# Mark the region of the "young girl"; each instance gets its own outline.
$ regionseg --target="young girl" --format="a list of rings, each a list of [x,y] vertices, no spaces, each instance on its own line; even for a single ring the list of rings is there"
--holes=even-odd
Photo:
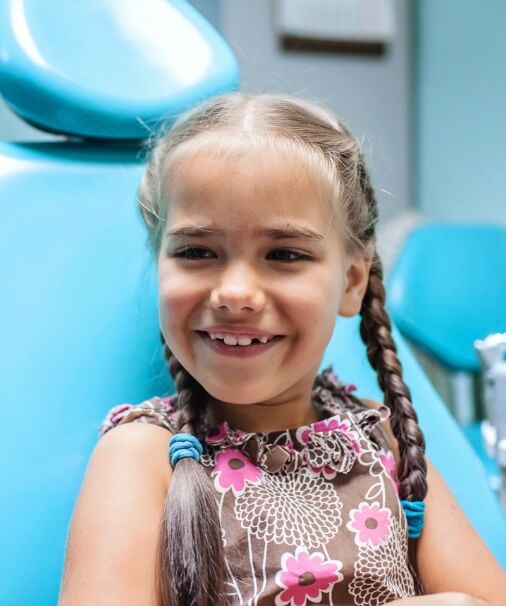
[[[371,606],[390,604],[411,606],[506,605],[506,581],[498,564],[470,526],[437,472],[424,457],[424,440],[403,378],[384,305],[381,263],[375,251],[376,202],[357,141],[331,114],[307,102],[278,96],[232,94],[214,99],[181,118],[154,148],[138,197],[157,260],[159,280],[159,317],[166,358],[177,390],[174,396],[113,408],[101,426],[102,438],[94,451],[72,521],[60,605],[249,605],[304,606],[312,604]],[[317,374],[338,315],[351,316],[361,313],[361,335],[384,394],[384,405],[360,399],[328,369]]]

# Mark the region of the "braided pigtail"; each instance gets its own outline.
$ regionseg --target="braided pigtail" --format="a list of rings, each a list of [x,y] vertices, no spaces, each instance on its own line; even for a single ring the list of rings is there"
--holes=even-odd
[[[371,269],[368,286],[362,304],[360,334],[367,348],[368,359],[377,372],[378,382],[385,396],[385,403],[391,411],[391,423],[393,432],[399,443],[400,460],[398,472],[398,478],[401,498],[410,501],[423,501],[427,492],[425,449],[425,441],[417,421],[417,416],[412,404],[410,391],[403,381],[401,364],[397,356],[397,350],[391,334],[391,323],[385,308],[385,292],[383,281],[381,261],[376,253]]]
[[[360,333],[366,346],[369,362],[376,371],[379,384],[384,394],[385,402],[391,412],[391,422],[392,430],[398,441],[400,457],[398,479],[401,499],[412,502],[423,502],[427,492],[425,449],[425,442],[411,399],[411,394],[402,377],[402,366],[397,356],[397,349],[391,334],[391,322],[385,307],[385,294],[382,265],[379,255],[375,253],[371,267],[368,284],[362,303]],[[363,241],[371,241],[374,237],[374,230],[378,217],[377,205],[373,189],[362,157],[359,158],[358,171],[360,185],[369,213],[369,220],[362,236]]]
[[[221,532],[216,502],[209,480],[202,465],[192,458],[183,458],[175,466],[164,508],[158,557],[157,582],[163,606],[207,606],[225,604],[224,588],[225,578],[224,558]],[[198,436],[201,432],[201,424],[209,396],[202,386],[187,372],[165,344],[165,356],[177,389],[179,414],[177,431]]]

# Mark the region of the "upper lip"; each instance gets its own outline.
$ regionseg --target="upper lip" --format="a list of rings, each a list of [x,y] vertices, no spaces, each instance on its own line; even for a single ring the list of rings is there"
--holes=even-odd
[[[214,326],[201,329],[206,332],[222,334],[230,334],[254,337],[272,337],[277,335],[273,333],[262,331],[256,328],[251,326],[241,325],[222,325],[218,326]]]

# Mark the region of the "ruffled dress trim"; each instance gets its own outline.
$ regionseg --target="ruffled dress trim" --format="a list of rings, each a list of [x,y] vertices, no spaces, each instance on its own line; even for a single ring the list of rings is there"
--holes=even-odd
[[[211,425],[204,425],[201,438],[205,446],[202,462],[223,449],[232,448],[240,450],[257,466],[267,472],[293,472],[305,465],[316,472],[326,471],[346,474],[351,471],[361,450],[359,429],[375,443],[373,429],[390,417],[390,411],[384,404],[377,409],[364,409],[364,405],[351,394],[357,387],[340,382],[330,366],[317,376],[312,393],[312,400],[320,415],[320,421],[292,429],[258,433],[241,431],[230,426],[226,421]],[[125,404],[112,408],[100,428],[101,436],[115,425],[151,417],[156,424],[164,426],[171,432],[177,431],[177,394],[166,398],[154,398],[135,406]]]
[[[329,467],[339,473],[346,474],[351,470],[360,452],[360,444],[356,429],[357,427],[369,437],[376,426],[390,417],[390,411],[386,406],[354,413],[347,409],[345,403],[336,398],[336,388],[350,394],[350,388],[339,382],[332,372],[320,375],[321,381],[312,392],[313,400],[322,417],[319,421],[293,429],[259,433],[241,431],[233,428],[225,421],[206,428],[204,440],[209,449],[215,452],[229,447],[241,450],[260,468],[271,473],[280,472],[292,472],[303,466],[308,466],[314,470]]]

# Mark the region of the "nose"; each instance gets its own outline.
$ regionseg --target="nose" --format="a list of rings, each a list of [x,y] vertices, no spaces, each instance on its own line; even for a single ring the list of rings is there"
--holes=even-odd
[[[213,309],[222,311],[227,310],[231,313],[237,314],[244,311],[257,312],[261,310],[265,305],[266,297],[257,275],[244,263],[237,263],[226,268],[221,274],[218,282],[211,292],[210,302]]]

